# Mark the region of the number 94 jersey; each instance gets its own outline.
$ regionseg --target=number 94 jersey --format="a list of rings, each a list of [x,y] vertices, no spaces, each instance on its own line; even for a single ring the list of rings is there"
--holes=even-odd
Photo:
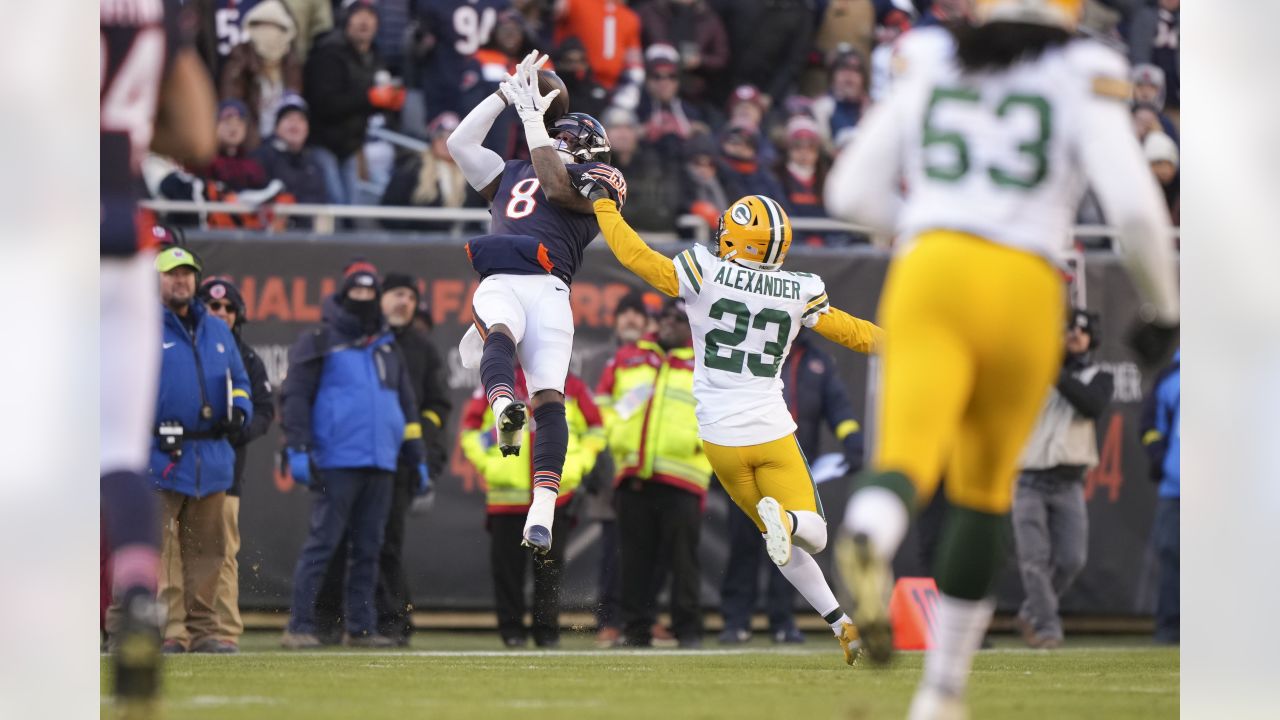
[[[720,260],[699,244],[678,254],[673,260],[690,323],[695,354],[694,390],[702,439],[721,446],[758,445],[793,433],[797,428],[783,397],[782,365],[801,326],[813,327],[829,306],[822,278],[807,273],[783,271],[763,272]]]

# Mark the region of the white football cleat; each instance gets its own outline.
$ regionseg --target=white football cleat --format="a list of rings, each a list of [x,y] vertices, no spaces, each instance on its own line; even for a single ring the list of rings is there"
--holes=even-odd
[[[792,540],[791,535],[792,531],[790,518],[777,500],[771,497],[763,497],[756,505],[757,512],[766,529],[765,539],[767,555],[777,566],[784,566],[791,560]]]
[[[968,720],[969,716],[967,706],[962,696],[954,695],[923,685],[918,688],[907,715],[908,720]]]

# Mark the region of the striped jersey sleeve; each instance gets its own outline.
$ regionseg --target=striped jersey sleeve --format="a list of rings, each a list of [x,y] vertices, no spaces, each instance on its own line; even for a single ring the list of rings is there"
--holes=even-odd
[[[814,328],[820,316],[830,309],[830,304],[823,280],[815,275],[810,275],[803,278],[803,291],[806,303],[801,315],[801,321],[805,327]]]
[[[678,253],[672,261],[675,267],[680,287],[680,295],[688,299],[696,296],[701,292],[704,275],[703,270],[706,265],[703,258],[699,258],[701,248],[696,246]]]

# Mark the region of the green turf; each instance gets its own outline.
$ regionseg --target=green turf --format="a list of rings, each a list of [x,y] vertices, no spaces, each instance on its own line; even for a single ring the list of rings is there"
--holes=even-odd
[[[805,645],[778,648],[759,640],[739,649],[722,649],[712,641],[704,651],[596,651],[586,635],[567,636],[560,651],[504,651],[493,635],[436,633],[417,636],[410,651],[388,652],[337,649],[298,654],[277,650],[275,635],[247,636],[239,656],[182,655],[166,657],[165,682],[167,717],[235,719],[420,718],[642,718],[649,720],[680,718],[872,719],[902,718],[919,675],[922,655],[902,652],[888,670],[846,666],[837,644],[831,638],[812,634]],[[1024,650],[1011,639],[998,640],[996,649],[980,652],[975,663],[969,698],[974,720],[1085,718],[1176,718],[1178,714],[1179,653],[1176,649],[1153,647],[1142,638],[1070,640],[1067,647],[1053,652]],[[103,657],[103,694],[109,686],[109,663]]]

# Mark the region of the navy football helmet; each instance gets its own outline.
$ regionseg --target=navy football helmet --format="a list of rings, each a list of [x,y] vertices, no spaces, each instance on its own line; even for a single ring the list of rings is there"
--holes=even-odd
[[[588,114],[577,112],[571,112],[549,124],[547,129],[556,149],[566,152],[578,162],[583,163],[594,161],[603,162],[609,165],[611,158],[611,148],[604,126],[600,121]]]

